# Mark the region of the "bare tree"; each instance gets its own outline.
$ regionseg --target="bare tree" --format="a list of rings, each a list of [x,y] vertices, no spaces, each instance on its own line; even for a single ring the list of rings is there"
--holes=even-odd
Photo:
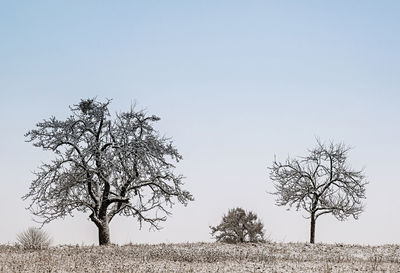
[[[214,227],[210,226],[211,231],[211,235],[214,236],[217,242],[235,243],[254,242],[264,242],[264,236],[263,225],[261,221],[257,220],[257,215],[251,211],[247,213],[244,209],[240,208],[237,208],[229,210],[228,214],[224,215],[220,224]]]
[[[321,216],[325,214],[332,214],[339,220],[344,220],[350,216],[357,220],[363,209],[362,201],[365,197],[365,187],[367,183],[362,170],[358,171],[352,169],[348,164],[348,152],[350,148],[343,144],[336,144],[332,143],[326,145],[317,140],[317,144],[315,148],[309,151],[309,155],[305,157],[295,158],[288,158],[283,164],[274,160],[273,165],[270,169],[270,178],[274,183],[275,191],[273,194],[278,196],[276,204],[280,206],[294,206],[297,210],[302,209],[309,213],[310,225],[310,243],[315,243],[315,230],[316,220]]]
[[[150,116],[142,111],[135,111],[132,106],[129,111],[118,114],[112,119],[108,108],[110,100],[103,103],[91,98],[69,108],[72,113],[67,119],[62,121],[52,117],[37,124],[35,129],[26,133],[27,141],[38,147],[54,152],[57,157],[51,162],[41,165],[36,173],[36,179],[32,182],[29,192],[23,198],[32,200],[29,208],[34,215],[38,216],[43,224],[70,215],[75,211],[90,213],[90,218],[98,228],[99,245],[110,244],[109,222],[117,215],[137,217],[140,223],[147,222],[156,229],[160,228],[159,222],[166,220],[175,199],[185,205],[194,198],[189,192],[181,189],[183,176],[173,173],[175,166],[169,161],[178,162],[182,158],[170,139],[162,136],[153,128],[153,123],[160,119],[155,115]]]

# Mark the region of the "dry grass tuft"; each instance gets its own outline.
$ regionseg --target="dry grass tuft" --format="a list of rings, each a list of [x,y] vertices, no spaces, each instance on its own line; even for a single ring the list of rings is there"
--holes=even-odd
[[[18,245],[27,250],[29,249],[31,250],[35,250],[44,249],[49,247],[51,243],[51,240],[48,234],[44,231],[40,229],[32,227],[31,227],[17,235],[17,239]]]

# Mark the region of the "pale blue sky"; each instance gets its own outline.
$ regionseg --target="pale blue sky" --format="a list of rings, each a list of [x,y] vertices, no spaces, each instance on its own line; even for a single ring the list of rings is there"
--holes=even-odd
[[[177,169],[186,176],[186,186],[197,199],[186,207],[177,206],[161,232],[148,232],[146,225],[139,233],[135,219],[114,219],[111,225],[112,241],[119,243],[134,242],[161,242],[210,241],[208,225],[216,225],[227,210],[238,205],[255,212],[264,220],[266,232],[273,241],[308,241],[309,225],[300,212],[290,212],[274,205],[274,197],[265,193],[272,190],[267,169],[276,154],[279,160],[289,155],[302,155],[314,145],[316,135],[323,140],[342,141],[354,147],[350,155],[351,164],[357,168],[365,167],[370,184],[367,189],[366,211],[358,221],[339,222],[331,216],[322,217],[317,223],[316,241],[371,244],[400,243],[400,197],[399,169],[400,163],[400,34],[400,3],[396,1],[289,1],[0,1],[0,111],[3,127],[0,137],[0,157],[1,179],[0,206],[4,221],[0,225],[0,243],[14,242],[16,233],[34,224],[20,197],[26,192],[33,177],[31,171],[52,156],[24,142],[23,135],[39,121],[53,115],[61,119],[68,115],[68,106],[88,97],[113,98],[112,110],[116,111],[127,110],[132,103],[162,117],[157,129],[173,138],[184,159]],[[97,243],[96,227],[84,216],[78,215],[45,226],[56,243]]]

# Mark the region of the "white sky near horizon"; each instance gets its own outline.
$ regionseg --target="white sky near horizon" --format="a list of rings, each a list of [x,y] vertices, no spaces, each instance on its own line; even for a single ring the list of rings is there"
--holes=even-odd
[[[369,244],[400,244],[400,187],[398,171],[400,167],[400,18],[400,1],[195,1],[0,1],[0,111],[2,126],[0,137],[0,210],[2,217],[0,225],[0,243],[13,243],[17,233],[36,225],[26,208],[30,203],[20,199],[34,177],[32,171],[53,156],[25,142],[24,134],[38,122],[53,115],[61,120],[69,115],[69,107],[83,98],[113,99],[111,106],[112,112],[128,110],[132,103],[162,118],[155,126],[161,133],[171,137],[184,158],[176,169],[185,176],[185,186],[196,198],[186,207],[176,205],[161,231],[149,231],[146,223],[140,232],[134,218],[115,218],[111,224],[111,240],[116,243],[146,243],[211,241],[209,225],[216,225],[229,208],[238,207],[254,211],[262,219],[269,239],[280,242],[309,241],[309,222],[305,213],[275,206],[274,197],[266,192],[273,190],[267,169],[276,155],[279,161],[289,156],[301,156],[314,146],[316,136],[323,141],[343,142],[353,147],[348,161],[356,169],[364,168],[368,179],[366,209],[359,220],[339,221],[329,214],[317,220],[316,242]],[[86,214],[53,221],[44,227],[56,244],[97,244],[97,230]]]

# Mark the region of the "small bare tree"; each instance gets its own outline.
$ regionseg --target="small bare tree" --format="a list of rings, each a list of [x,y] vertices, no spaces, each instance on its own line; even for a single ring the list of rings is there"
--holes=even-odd
[[[275,161],[270,169],[270,178],[274,183],[275,191],[273,194],[277,196],[276,204],[280,206],[295,206],[296,210],[303,209],[309,213],[310,225],[310,243],[315,243],[315,230],[316,220],[321,216],[325,214],[332,214],[339,220],[344,220],[350,216],[357,220],[363,209],[362,201],[365,197],[365,187],[367,183],[362,170],[358,171],[352,169],[348,164],[348,151],[351,149],[343,144],[334,144],[324,145],[317,139],[317,145],[314,149],[310,150],[308,156],[293,159],[289,158],[283,163]]]
[[[224,215],[220,224],[214,227],[210,226],[211,231],[211,235],[215,238],[217,242],[235,243],[254,242],[264,242],[264,236],[263,225],[261,221],[257,220],[257,215],[251,211],[247,212],[241,208],[236,208],[228,211],[228,214]]]
[[[194,198],[190,193],[181,189],[183,176],[174,174],[174,166],[171,162],[179,162],[182,157],[169,139],[159,135],[152,124],[160,119],[156,115],[148,116],[144,111],[136,111],[132,108],[111,118],[108,108],[110,100],[103,103],[89,98],[70,108],[72,114],[65,120],[59,120],[54,117],[36,124],[37,128],[26,133],[27,141],[38,147],[54,152],[56,156],[54,160],[41,166],[24,199],[32,198],[30,209],[34,215],[43,219],[42,223],[47,223],[57,218],[72,214],[73,211],[90,212],[90,219],[98,227],[99,245],[110,244],[109,222],[117,215],[136,217],[140,223],[147,222],[154,228],[159,229],[158,222],[166,220],[166,216],[170,214],[169,208],[174,204],[174,199],[185,205]]]

